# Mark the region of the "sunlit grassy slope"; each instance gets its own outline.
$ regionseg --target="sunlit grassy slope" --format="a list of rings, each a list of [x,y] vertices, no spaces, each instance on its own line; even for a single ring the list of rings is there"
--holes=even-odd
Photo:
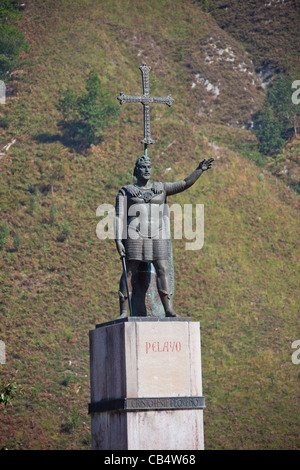
[[[216,164],[189,191],[173,197],[169,202],[205,204],[205,242],[202,251],[185,251],[185,240],[174,240],[175,278],[175,305],[178,313],[202,322],[203,393],[206,397],[205,424],[205,445],[207,449],[295,449],[299,447],[299,367],[291,362],[291,343],[299,338],[299,292],[298,197],[273,176],[243,156],[238,149],[254,137],[242,126],[262,103],[264,93],[249,56],[238,42],[220,28],[211,17],[192,1],[48,0],[30,0],[20,25],[31,45],[16,96],[9,97],[6,109],[11,125],[0,135],[3,144],[16,139],[8,154],[1,159],[1,219],[8,223],[11,233],[1,252],[1,312],[0,339],[6,342],[7,364],[0,365],[2,385],[12,380],[22,389],[9,407],[1,409],[0,446],[12,449],[88,449],[90,445],[90,424],[86,409],[89,401],[89,366],[88,331],[98,323],[118,317],[118,284],[121,268],[113,240],[100,241],[96,236],[96,208],[104,202],[113,204],[118,188],[133,181],[132,172],[135,160],[142,152],[142,108],[138,105],[123,105],[117,124],[106,130],[104,141],[83,155],[67,147],[61,140],[57,123],[61,117],[56,108],[59,90],[67,86],[82,92],[89,71],[95,68],[114,97],[121,91],[132,94],[141,93],[141,78],[138,66],[145,61],[152,66],[151,88],[158,97],[171,93],[176,100],[172,108],[156,105],[151,112],[153,137],[157,142],[148,150],[152,160],[155,180],[176,181],[190,173],[201,159],[214,155]],[[220,90],[214,94],[200,78],[206,79]],[[62,224],[67,224],[70,234],[61,242]]]

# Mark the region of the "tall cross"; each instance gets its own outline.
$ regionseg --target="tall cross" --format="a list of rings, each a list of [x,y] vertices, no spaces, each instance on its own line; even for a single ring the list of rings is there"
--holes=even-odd
[[[151,70],[151,66],[147,66],[144,62],[139,68],[142,74],[143,90],[143,95],[135,96],[129,95],[125,95],[122,91],[117,98],[121,104],[128,102],[133,102],[142,103],[144,112],[144,138],[141,142],[144,144],[145,154],[147,153],[147,144],[153,144],[154,142],[151,136],[150,119],[150,103],[161,103],[169,105],[167,106],[172,106],[174,99],[169,95],[166,97],[154,97],[150,96],[149,85],[149,73]]]

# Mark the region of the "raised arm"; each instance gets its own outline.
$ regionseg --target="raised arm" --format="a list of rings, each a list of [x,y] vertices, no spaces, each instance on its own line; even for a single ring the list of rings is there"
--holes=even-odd
[[[207,160],[202,160],[199,164],[197,168],[188,176],[185,179],[178,182],[170,183],[165,183],[164,185],[167,196],[179,193],[187,189],[193,185],[201,175],[205,171],[211,168],[214,158],[212,157]]]

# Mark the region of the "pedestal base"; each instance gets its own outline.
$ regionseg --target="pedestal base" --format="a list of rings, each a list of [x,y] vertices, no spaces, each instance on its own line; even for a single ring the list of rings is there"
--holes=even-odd
[[[177,318],[145,318],[133,317],[98,325],[90,334],[91,378],[91,402],[88,409],[91,416],[92,438],[92,449],[111,450],[199,450],[204,448],[203,419],[204,398],[202,394],[200,332],[200,323]]]

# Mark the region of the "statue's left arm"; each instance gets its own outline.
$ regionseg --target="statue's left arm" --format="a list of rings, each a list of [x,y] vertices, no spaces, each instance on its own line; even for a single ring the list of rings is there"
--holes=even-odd
[[[211,168],[214,158],[212,157],[207,160],[202,160],[199,164],[197,168],[188,176],[183,180],[177,182],[171,183],[165,183],[164,185],[167,196],[179,193],[187,189],[193,185],[201,175],[205,171]]]

